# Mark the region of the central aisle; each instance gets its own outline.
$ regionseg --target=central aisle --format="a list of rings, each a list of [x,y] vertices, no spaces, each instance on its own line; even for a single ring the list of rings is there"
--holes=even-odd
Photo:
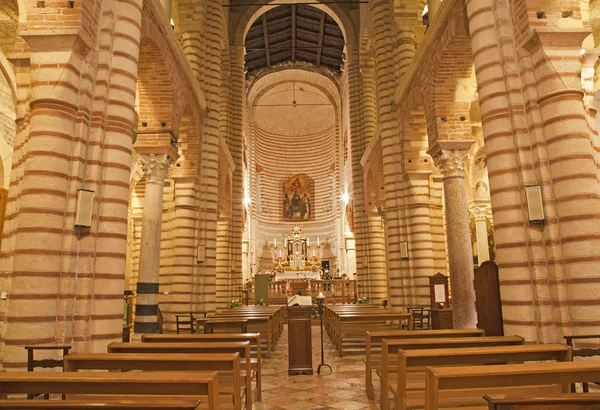
[[[365,379],[364,364],[361,356],[349,356],[340,358],[326,333],[324,338],[325,348],[325,362],[333,368],[333,374],[324,368],[322,376],[315,373],[320,362],[320,330],[319,326],[312,325],[313,364],[314,375],[310,376],[304,375],[288,376],[288,335],[286,326],[279,342],[270,359],[263,359],[263,398],[261,402],[255,402],[253,408],[258,410],[297,409],[341,409],[345,410],[380,409],[375,401],[367,398],[365,388]]]

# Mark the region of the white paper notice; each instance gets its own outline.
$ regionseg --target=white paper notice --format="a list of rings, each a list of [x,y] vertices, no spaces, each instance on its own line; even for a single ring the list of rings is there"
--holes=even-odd
[[[436,284],[435,286],[434,284],[434,289],[435,303],[444,303],[446,302],[445,289],[445,285],[443,284]]]

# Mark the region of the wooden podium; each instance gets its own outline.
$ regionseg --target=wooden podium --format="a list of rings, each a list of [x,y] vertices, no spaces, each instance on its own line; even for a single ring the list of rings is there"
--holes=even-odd
[[[289,345],[288,349],[289,357],[289,364],[288,375],[296,375],[300,374],[313,375],[312,360],[312,345],[311,324],[312,306],[301,306],[293,307],[287,306],[288,326],[288,333]]]

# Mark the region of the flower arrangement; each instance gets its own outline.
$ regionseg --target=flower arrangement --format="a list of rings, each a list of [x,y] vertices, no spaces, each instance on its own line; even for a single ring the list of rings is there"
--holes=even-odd
[[[324,269],[322,272],[321,279],[324,280],[331,280],[332,278],[329,269]]]
[[[264,298],[261,298],[259,301],[258,305],[261,306],[266,306],[266,304],[264,300]]]
[[[238,308],[242,306],[242,302],[238,300],[231,300],[229,303],[229,308]]]
[[[357,304],[371,304],[371,303],[369,299],[360,297],[359,299],[358,297]]]

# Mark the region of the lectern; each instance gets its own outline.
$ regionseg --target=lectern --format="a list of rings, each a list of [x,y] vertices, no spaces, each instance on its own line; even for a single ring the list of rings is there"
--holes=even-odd
[[[300,374],[313,375],[312,360],[312,347],[311,324],[312,306],[295,306],[291,307],[287,306],[288,320],[288,334],[289,344],[288,348],[289,358],[289,364],[288,375],[296,375]]]

